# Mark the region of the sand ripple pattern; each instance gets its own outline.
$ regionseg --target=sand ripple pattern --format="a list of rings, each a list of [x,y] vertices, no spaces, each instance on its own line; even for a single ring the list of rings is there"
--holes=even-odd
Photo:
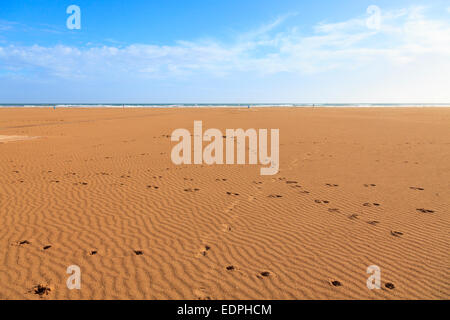
[[[449,109],[326,110],[267,108],[259,110],[108,110],[0,110],[1,135],[41,137],[37,139],[0,143],[0,295],[1,299],[444,299],[450,298],[449,258],[450,246],[450,163]],[[281,171],[275,176],[259,176],[259,166],[172,165],[170,134],[175,128],[191,128],[193,121],[200,119],[209,128],[280,128]],[[66,288],[67,266],[79,265],[82,273],[82,290],[70,290]],[[368,290],[366,267],[374,264],[382,268],[382,290]],[[39,285],[51,290],[39,295],[32,289]]]

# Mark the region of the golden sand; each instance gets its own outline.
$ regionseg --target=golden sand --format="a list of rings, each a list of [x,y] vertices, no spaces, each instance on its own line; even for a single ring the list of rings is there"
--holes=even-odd
[[[0,143],[0,299],[356,299],[450,299],[450,108],[363,108],[141,109],[0,109],[0,134],[10,136],[42,137],[38,139]],[[193,120],[202,120],[205,128],[276,128],[280,129],[280,172],[273,176],[259,176],[259,165],[174,165],[170,160],[172,131],[178,128],[192,128]],[[369,290],[366,285],[368,265],[377,265],[381,268],[382,289]],[[66,268],[74,264],[81,268],[81,290],[68,290]]]

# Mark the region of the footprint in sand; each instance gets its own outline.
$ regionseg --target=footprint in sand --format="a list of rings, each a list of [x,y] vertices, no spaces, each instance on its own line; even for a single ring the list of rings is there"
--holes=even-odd
[[[49,285],[43,284],[39,284],[35,286],[34,286],[31,291],[32,292],[37,295],[42,296],[50,294],[50,293],[52,290],[52,289]]]
[[[427,209],[421,208],[418,209],[415,209],[418,211],[422,213],[433,213],[436,211]]]
[[[414,190],[423,191],[424,189],[425,188],[417,187],[410,187],[410,189]]]
[[[360,219],[358,217],[360,216],[357,214],[351,214],[353,215],[349,215],[348,218],[353,220],[356,219]]]
[[[283,196],[281,195],[275,194],[271,194],[267,196],[270,198],[280,198]]]
[[[339,213],[341,211],[337,208],[328,208],[328,211],[331,212],[335,213]]]
[[[374,187],[377,185],[375,184],[364,184],[364,187]]]
[[[385,287],[391,290],[393,290],[395,287],[396,286],[392,283],[389,282],[385,284]]]
[[[239,196],[239,193],[227,192],[226,193],[227,195],[238,196]]]
[[[376,225],[380,222],[378,221],[369,221],[367,223],[372,225]]]
[[[391,235],[395,237],[400,237],[404,234],[401,232],[395,231],[391,231]]]
[[[143,251],[141,250],[133,250],[136,256],[137,255],[143,255]]]
[[[330,202],[327,200],[320,200],[316,199],[315,201],[314,199],[314,202],[319,204],[322,203],[327,204]]]
[[[147,185],[147,188],[151,189],[155,189],[155,190],[160,188],[157,186]]]
[[[183,190],[186,192],[196,192],[200,190],[201,189],[195,188],[188,188]]]
[[[329,187],[338,187],[339,185],[338,184],[334,184],[326,183],[325,185]]]
[[[43,247],[43,250],[47,250],[47,249],[51,248],[51,245],[47,245]]]
[[[271,273],[268,271],[262,271],[264,272],[259,272],[261,273],[257,275],[257,278],[261,279],[266,278],[271,276]]]
[[[287,182],[286,180],[286,184],[296,184],[299,182],[295,181],[288,180]]]
[[[226,270],[231,271],[235,270],[235,267],[232,265],[230,265],[226,267]]]
[[[363,206],[367,207],[371,207],[372,205],[375,206],[380,206],[380,204],[378,203],[369,203],[365,202],[367,203],[363,203]]]
[[[209,245],[205,245],[204,247],[199,250],[201,251],[197,254],[198,258],[200,256],[206,256],[208,252],[211,248]]]
[[[332,281],[331,280],[331,284],[336,287],[338,287],[342,286],[342,283],[340,281],[336,280]]]
[[[21,240],[23,241],[19,241],[15,243],[15,245],[20,246],[26,245],[30,245],[31,243],[30,241],[26,240]]]

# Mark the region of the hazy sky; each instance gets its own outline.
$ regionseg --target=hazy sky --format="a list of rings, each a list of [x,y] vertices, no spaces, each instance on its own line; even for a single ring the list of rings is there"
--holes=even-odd
[[[264,0],[191,1],[53,0],[1,0],[0,5],[0,103],[98,103],[163,103],[254,102],[341,103],[373,102],[450,103],[450,0],[391,1],[365,0],[268,1]],[[77,5],[81,11],[81,29],[68,29],[66,22],[70,15],[65,12],[69,5]]]

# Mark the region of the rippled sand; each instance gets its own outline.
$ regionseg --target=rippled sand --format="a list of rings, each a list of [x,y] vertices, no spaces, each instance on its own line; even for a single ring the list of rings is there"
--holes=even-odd
[[[0,109],[0,198],[0,299],[371,299],[448,299],[450,295],[450,108],[356,108],[149,109],[9,109]],[[193,120],[202,120],[204,129],[280,128],[280,172],[273,176],[259,176],[260,165],[173,165],[170,159],[172,131],[178,128],[192,129]],[[81,269],[81,290],[68,290],[66,268],[77,264]],[[381,290],[369,290],[366,285],[368,265],[381,267]],[[22,137],[40,137],[28,141]]]

